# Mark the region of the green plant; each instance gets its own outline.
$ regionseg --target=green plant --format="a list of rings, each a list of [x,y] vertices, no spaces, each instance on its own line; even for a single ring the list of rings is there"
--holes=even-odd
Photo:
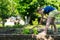
[[[34,34],[38,34],[38,32],[36,28],[34,28],[33,31]]]
[[[29,29],[23,29],[23,32],[21,33],[25,34],[29,34],[30,33]]]
[[[14,28],[22,28],[23,26],[24,25],[17,24],[12,27]]]

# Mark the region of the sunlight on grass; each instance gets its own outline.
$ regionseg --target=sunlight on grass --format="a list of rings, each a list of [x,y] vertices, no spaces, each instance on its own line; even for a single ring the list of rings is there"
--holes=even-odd
[[[28,29],[39,28],[45,28],[45,25],[27,25],[27,26],[23,28]],[[56,25],[58,27],[56,28],[60,28],[60,24]],[[51,28],[51,24],[50,27],[48,28]]]
[[[60,24],[56,25],[58,27],[56,28],[60,28]]]
[[[46,26],[42,25],[44,26],[40,25],[29,25],[23,28],[28,29],[33,29],[33,28],[37,29],[39,27],[40,28],[44,28]]]
[[[29,25],[23,28],[30,29],[31,29],[35,27],[37,25]]]
[[[0,24],[0,28],[1,27],[4,25]]]

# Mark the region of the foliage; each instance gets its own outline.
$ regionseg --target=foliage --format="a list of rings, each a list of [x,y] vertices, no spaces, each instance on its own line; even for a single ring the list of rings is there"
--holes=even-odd
[[[14,28],[21,28],[25,25],[15,24],[17,25],[11,26]]]
[[[38,34],[38,32],[36,28],[34,28],[33,31],[34,34]]]
[[[7,18],[9,16],[8,11],[9,13],[8,7],[7,9],[8,1],[6,0],[1,0],[0,3],[1,7],[0,5],[0,17],[3,19]]]
[[[0,15],[2,17],[5,18],[9,16],[12,16],[12,15],[15,16],[20,14],[20,15],[23,15],[23,16],[30,16],[31,15],[32,17],[35,17],[33,15],[36,15],[34,13],[36,11],[36,9],[38,6],[43,6],[43,7],[47,5],[51,5],[57,8],[57,9],[60,10],[60,1],[59,0],[1,0],[0,3],[1,6],[0,6]],[[3,11],[3,12],[2,12]],[[32,14],[32,15],[31,14]]]
[[[29,23],[32,24],[34,23],[32,21],[35,21],[36,17],[38,20],[38,16],[36,15],[36,11],[37,7],[44,7],[48,5],[51,5],[59,10],[60,10],[60,0],[0,0],[0,17],[3,19],[5,19],[11,16],[15,16],[20,15],[24,20],[26,15],[28,18],[28,20],[30,16],[30,20]],[[36,20],[36,22],[37,22],[37,21]],[[36,24],[34,24],[34,25],[35,25]]]
[[[29,29],[24,29],[22,33],[25,34],[29,34],[30,33]]]
[[[35,19],[35,21],[32,21],[33,25],[38,25],[38,19]]]

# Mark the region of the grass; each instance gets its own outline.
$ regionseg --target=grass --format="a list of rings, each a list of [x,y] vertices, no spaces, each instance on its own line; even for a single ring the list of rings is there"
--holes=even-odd
[[[39,27],[40,28],[44,28],[46,26],[44,25],[27,25],[21,28],[29,29],[38,28]],[[58,27],[56,28],[60,28],[60,24],[55,25]],[[3,27],[2,23],[1,25],[0,23],[0,27]],[[50,28],[50,27],[49,26],[49,28]]]
[[[45,25],[27,25],[21,28],[23,28],[23,31],[20,33],[25,34],[29,34],[33,32],[35,34],[39,33],[38,32],[38,29],[43,28],[41,29],[45,28]],[[58,26],[56,27],[60,29],[60,24],[55,25]],[[2,24],[0,24],[0,27],[2,27]],[[32,29],[32,31],[29,30]],[[9,27],[4,27],[7,28]],[[49,28],[51,28],[50,26]],[[20,32],[19,30],[18,32]],[[12,27],[11,26],[11,28],[12,28]]]
[[[28,29],[39,28],[45,28],[45,25],[27,25],[27,26],[23,28]],[[58,27],[56,28],[60,28],[60,24],[55,25]],[[51,28],[50,26],[49,28]]]
[[[0,28],[1,27],[4,25],[0,24]]]
[[[56,28],[60,28],[60,24],[56,25],[58,27]]]

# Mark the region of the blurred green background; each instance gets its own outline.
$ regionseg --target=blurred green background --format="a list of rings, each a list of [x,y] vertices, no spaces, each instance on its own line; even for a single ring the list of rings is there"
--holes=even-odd
[[[27,28],[28,31],[27,32],[25,31],[23,31],[23,33],[27,33],[27,35],[29,31],[28,29],[30,29],[34,28],[34,33],[36,34],[37,33],[36,28],[37,30],[37,26],[39,26],[41,28],[45,27],[45,25],[40,25],[38,21],[41,16],[40,15],[39,13],[38,15],[36,11],[38,7],[44,7],[48,5],[50,5],[54,7],[58,10],[60,11],[60,0],[0,0],[0,27],[7,27],[5,28],[9,27],[18,28],[23,28],[26,30]],[[25,25],[17,24],[13,26],[5,26],[5,20],[9,18],[10,17],[12,16],[17,17],[15,16],[20,16],[21,18],[25,23]],[[58,24],[56,24],[59,29],[60,27],[60,23],[59,25],[60,21],[60,14],[56,16],[56,21],[54,21]],[[26,29],[25,29],[25,28],[26,28]]]

